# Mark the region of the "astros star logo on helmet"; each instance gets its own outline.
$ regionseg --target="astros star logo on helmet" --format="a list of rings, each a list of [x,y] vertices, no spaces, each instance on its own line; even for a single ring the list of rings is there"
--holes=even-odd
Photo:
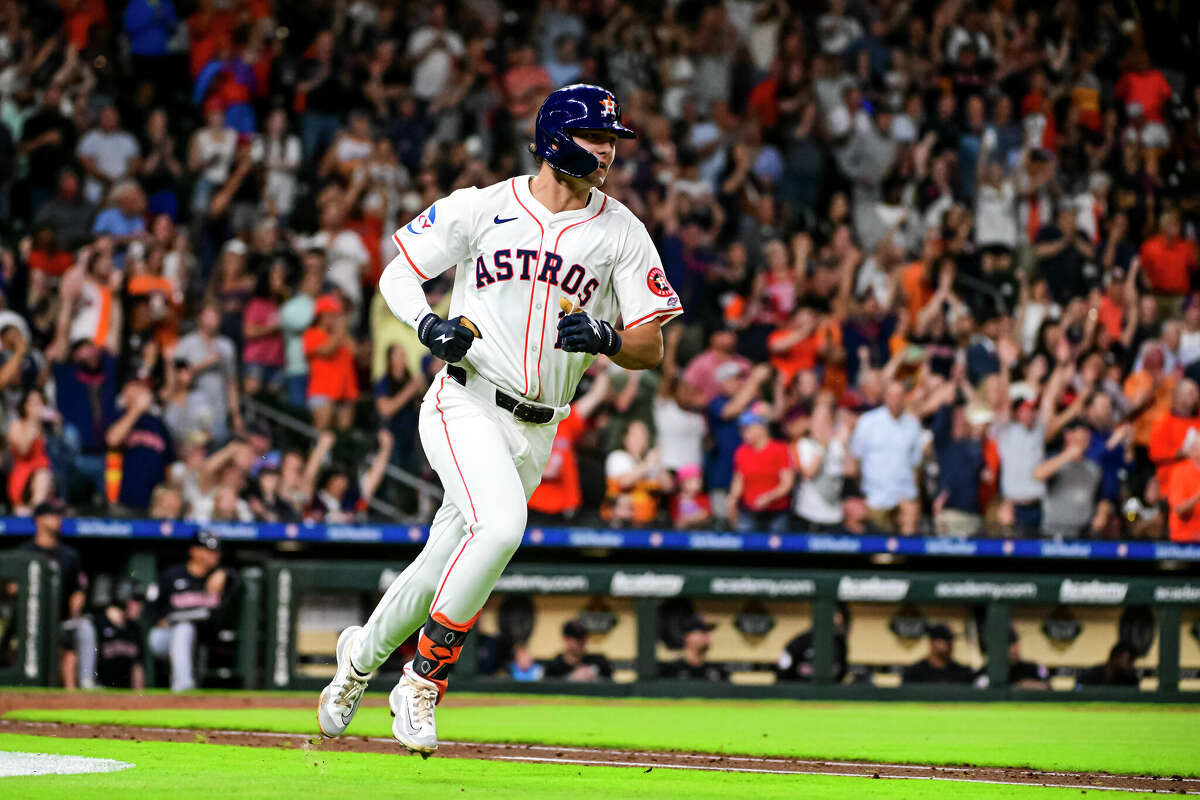
[[[616,116],[616,103],[612,97],[606,97],[600,100],[601,112],[603,116]]]

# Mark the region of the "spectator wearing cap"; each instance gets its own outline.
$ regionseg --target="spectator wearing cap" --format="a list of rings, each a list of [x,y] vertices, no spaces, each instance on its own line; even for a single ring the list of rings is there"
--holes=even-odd
[[[697,613],[684,620],[681,631],[683,639],[681,657],[673,662],[659,663],[659,677],[666,679],[685,679],[715,682],[728,682],[730,673],[721,665],[708,662],[707,656],[712,640],[711,632],[716,626]]]
[[[1058,539],[1077,539],[1087,530],[1098,531],[1103,529],[1112,510],[1111,502],[1098,499],[1102,476],[1100,467],[1086,456],[1092,439],[1092,430],[1085,419],[1076,418],[1068,423],[1063,433],[1064,444],[1062,451],[1039,464],[1034,471],[1034,479],[1046,482],[1047,491],[1043,504],[1042,535]]]
[[[771,437],[768,428],[767,408],[761,402],[743,412],[737,419],[743,442],[734,453],[734,473],[728,497],[728,520],[740,530],[781,531],[785,529],[795,477],[788,448],[785,443]]]
[[[1164,486],[1169,516],[1169,534],[1172,541],[1185,542],[1200,542],[1200,511],[1197,507],[1200,503],[1200,435],[1200,431],[1193,430],[1182,446],[1183,459],[1175,462],[1170,469]]]
[[[772,369],[766,365],[757,365],[746,376],[739,364],[731,363],[717,367],[715,376],[720,387],[719,392],[707,405],[708,432],[713,444],[707,456],[706,473],[707,483],[715,514],[725,514],[728,508],[727,498],[734,473],[734,454],[742,442],[737,419],[761,394],[763,384],[772,376]]]
[[[589,682],[612,679],[613,668],[605,655],[587,652],[588,631],[580,620],[571,620],[563,624],[562,632],[563,648],[562,652],[546,665],[544,674],[545,678],[559,678],[574,682]]]
[[[1141,683],[1134,664],[1137,654],[1133,645],[1125,641],[1118,641],[1111,649],[1108,657],[1105,662],[1082,671],[1077,677],[1077,686],[1120,686],[1137,687]]]
[[[975,675],[970,668],[954,660],[952,654],[955,634],[946,624],[938,623],[927,626],[928,652],[926,658],[904,668],[902,674],[903,684],[930,683],[970,683]]]
[[[192,389],[202,397],[209,412],[207,431],[217,444],[224,443],[232,433],[243,429],[237,373],[237,352],[232,341],[219,333],[220,311],[216,303],[206,303],[199,313],[196,330],[179,340],[174,358],[185,361],[190,365],[192,373]]]
[[[1068,378],[1065,371],[1055,370],[1037,403],[1037,390],[1027,383],[1011,384],[1009,380],[1010,361],[1004,360],[1002,364],[1001,381],[1002,401],[993,409],[996,416],[991,432],[1000,460],[999,488],[1002,499],[1000,521],[1023,535],[1036,536],[1042,525],[1042,503],[1046,493],[1045,483],[1034,475],[1036,468],[1044,461],[1047,430],[1054,416],[1055,403]]]
[[[702,529],[711,525],[713,515],[710,498],[703,490],[703,477],[701,467],[697,464],[683,466],[676,471],[677,493],[671,497],[671,521],[676,529]]]
[[[34,538],[21,546],[21,550],[42,556],[57,563],[61,593],[60,604],[61,638],[60,674],[66,688],[96,688],[96,631],[92,620],[85,613],[89,583],[78,552],[61,542],[62,523],[66,508],[59,500],[51,499],[38,504],[32,511],[35,532]]]
[[[315,324],[303,334],[303,345],[309,368],[308,401],[314,424],[318,429],[326,430],[333,426],[343,430],[349,428],[353,421],[354,404],[359,394],[357,376],[346,314],[341,302],[334,295],[323,295],[314,304]]]
[[[1166,210],[1160,215],[1158,233],[1145,241],[1140,248],[1142,270],[1151,289],[1160,300],[1160,311],[1171,317],[1177,317],[1183,297],[1190,291],[1196,280],[1196,274],[1199,264],[1195,242],[1182,237],[1179,213],[1173,210]]]
[[[850,454],[857,460],[871,525],[883,531],[897,530],[908,535],[916,533],[919,520],[918,494],[915,471],[922,459],[923,437],[920,422],[905,408],[906,390],[902,383],[892,380],[885,390],[884,405],[862,415],[857,422],[849,447]]]
[[[170,689],[177,692],[196,689],[195,663],[197,648],[201,641],[215,633],[215,627],[233,592],[236,575],[230,568],[221,566],[221,541],[214,534],[201,530],[192,541],[186,562],[169,567],[161,572],[156,581],[148,587],[146,595],[148,624],[152,625],[149,635],[149,647],[154,656],[170,661]]]
[[[106,434],[106,443],[110,449],[121,452],[121,477],[117,501],[121,508],[136,513],[144,513],[149,507],[153,489],[165,480],[168,467],[175,459],[171,437],[163,417],[161,406],[157,404],[147,376],[138,375],[123,386],[120,402],[124,409],[123,413],[109,428]]]

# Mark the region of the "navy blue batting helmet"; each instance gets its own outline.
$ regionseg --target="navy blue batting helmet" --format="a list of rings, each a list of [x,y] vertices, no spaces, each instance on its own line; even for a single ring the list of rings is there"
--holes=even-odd
[[[587,84],[572,84],[551,92],[539,109],[536,121],[535,146],[537,154],[554,169],[576,178],[586,177],[600,166],[597,158],[572,140],[571,132],[577,130],[601,130],[614,132],[619,138],[636,138],[636,133],[622,124],[620,106],[611,92],[601,87]]]

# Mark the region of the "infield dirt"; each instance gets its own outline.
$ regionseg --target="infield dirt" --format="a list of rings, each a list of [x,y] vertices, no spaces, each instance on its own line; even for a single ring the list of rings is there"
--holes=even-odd
[[[781,774],[810,774],[1065,787],[1095,790],[1139,791],[1178,794],[1200,794],[1200,779],[1125,775],[1091,772],[1047,771],[1018,767],[983,767],[972,765],[925,765],[743,756],[713,753],[648,751],[527,744],[444,742],[435,757],[588,765],[621,766],[649,770],[654,768]],[[207,730],[0,720],[0,732],[72,738],[183,742],[339,752],[404,753],[397,742],[384,738],[347,736],[337,740],[299,734]],[[307,697],[245,694],[197,695],[108,695],[101,693],[66,693],[0,691],[0,714],[20,708],[57,709],[195,709],[306,708],[314,703]],[[514,697],[458,697],[454,705],[521,705],[536,701]],[[364,701],[373,707],[387,704],[385,696]]]

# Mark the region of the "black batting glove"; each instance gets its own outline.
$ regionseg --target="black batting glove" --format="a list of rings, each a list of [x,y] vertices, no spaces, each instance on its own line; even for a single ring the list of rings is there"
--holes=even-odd
[[[456,363],[464,357],[475,338],[473,332],[459,322],[457,318],[444,321],[433,312],[425,316],[418,325],[418,338],[434,355],[449,363]]]
[[[569,352],[580,352],[613,356],[620,351],[622,344],[621,336],[608,322],[596,319],[586,312],[580,311],[562,317],[559,321],[558,326],[563,350]]]

